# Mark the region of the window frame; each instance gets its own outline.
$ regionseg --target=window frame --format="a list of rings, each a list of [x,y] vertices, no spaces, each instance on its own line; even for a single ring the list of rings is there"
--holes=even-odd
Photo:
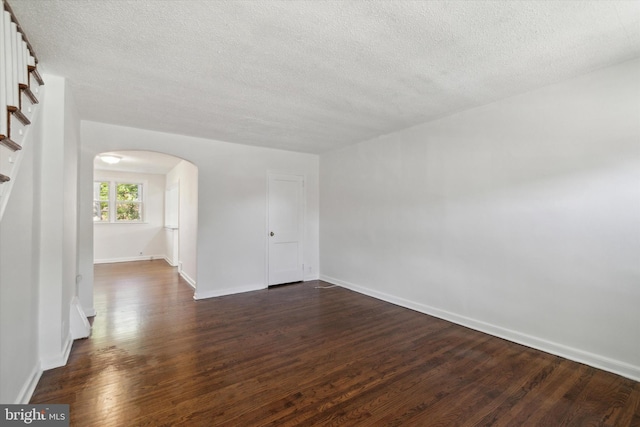
[[[145,191],[144,189],[145,185],[141,182],[137,182],[135,181],[131,182],[113,181],[114,196],[113,213],[115,223],[144,223],[144,199]],[[118,205],[122,204],[137,204],[138,206],[139,220],[124,220],[118,219]],[[138,200],[132,201],[128,201],[118,200],[117,189],[119,185],[138,185]]]
[[[111,214],[112,210],[111,205],[111,182],[108,180],[95,180],[94,178],[93,185],[93,224],[102,223],[109,223],[111,219]],[[102,186],[103,182],[107,184],[108,188],[107,200],[102,200],[99,194],[97,199],[96,197],[96,185]],[[97,220],[96,211],[96,203],[106,203],[107,207],[107,218],[102,220],[102,214]],[[102,212],[101,207],[97,212]]]
[[[96,202],[107,203],[108,213],[108,218],[104,220],[100,219],[96,219],[95,215],[93,216],[94,220],[94,224],[139,224],[146,223],[145,213],[146,197],[146,189],[148,185],[147,181],[143,180],[111,179],[94,179],[94,214]],[[138,205],[138,211],[140,214],[140,219],[134,220],[117,219],[117,208],[119,204],[128,204],[133,203]],[[138,200],[132,201],[117,200],[117,187],[122,184],[133,185],[138,185]],[[108,200],[104,200],[96,199],[95,184],[108,183],[109,191]]]

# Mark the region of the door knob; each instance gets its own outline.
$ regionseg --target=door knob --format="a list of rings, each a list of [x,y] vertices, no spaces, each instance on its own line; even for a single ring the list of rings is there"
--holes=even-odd
[[[274,236],[274,232],[270,232],[270,236]]]

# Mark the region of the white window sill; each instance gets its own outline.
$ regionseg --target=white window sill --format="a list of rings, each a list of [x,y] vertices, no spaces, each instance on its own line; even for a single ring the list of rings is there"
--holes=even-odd
[[[101,221],[96,221],[95,220],[94,225],[101,224],[106,225],[125,224],[141,224],[139,225],[149,224],[148,222],[130,221],[119,221],[115,222]]]

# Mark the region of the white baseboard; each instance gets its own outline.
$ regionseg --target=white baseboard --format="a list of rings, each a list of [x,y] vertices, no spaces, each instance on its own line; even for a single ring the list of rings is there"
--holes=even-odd
[[[188,275],[183,271],[180,271],[179,273],[182,278],[195,290],[196,288],[196,281]]]
[[[429,315],[507,340],[600,369],[617,374],[636,381],[640,381],[640,366],[636,366],[617,360],[540,338],[463,316],[423,304],[415,302],[331,277],[321,275],[320,280],[346,288],[362,294]]]
[[[310,275],[306,275],[303,280],[306,281],[308,281],[319,280],[320,278],[318,274],[314,274]]]
[[[178,265],[178,263],[176,261],[175,263],[166,256],[163,256],[164,259],[167,263],[168,264],[173,267],[177,267]]]
[[[39,381],[43,372],[40,365],[36,365],[32,370],[25,383],[21,389],[14,403],[17,404],[28,404]]]
[[[194,300],[198,300],[229,295],[266,289],[266,286],[263,284],[259,284],[255,285],[250,285],[242,286],[231,288],[227,288],[218,290],[206,291],[204,292],[196,290],[194,296]]]
[[[158,259],[166,259],[165,255],[144,255],[146,256],[124,257],[115,258],[101,259],[94,259],[94,264],[116,263],[125,262],[142,261],[146,261]]]
[[[51,357],[41,359],[41,369],[46,370],[53,369],[58,367],[65,366],[67,362],[72,348],[73,340],[70,331],[63,345],[62,351],[58,354]]]

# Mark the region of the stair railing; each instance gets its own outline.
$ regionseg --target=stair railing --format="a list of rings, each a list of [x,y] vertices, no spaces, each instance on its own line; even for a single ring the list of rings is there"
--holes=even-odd
[[[31,122],[36,109],[40,88],[44,83],[37,69],[38,60],[33,49],[12,10],[6,0],[2,0],[2,7],[0,18],[0,217],[1,219],[13,183],[12,178],[16,174],[21,156],[22,143],[28,126]]]

